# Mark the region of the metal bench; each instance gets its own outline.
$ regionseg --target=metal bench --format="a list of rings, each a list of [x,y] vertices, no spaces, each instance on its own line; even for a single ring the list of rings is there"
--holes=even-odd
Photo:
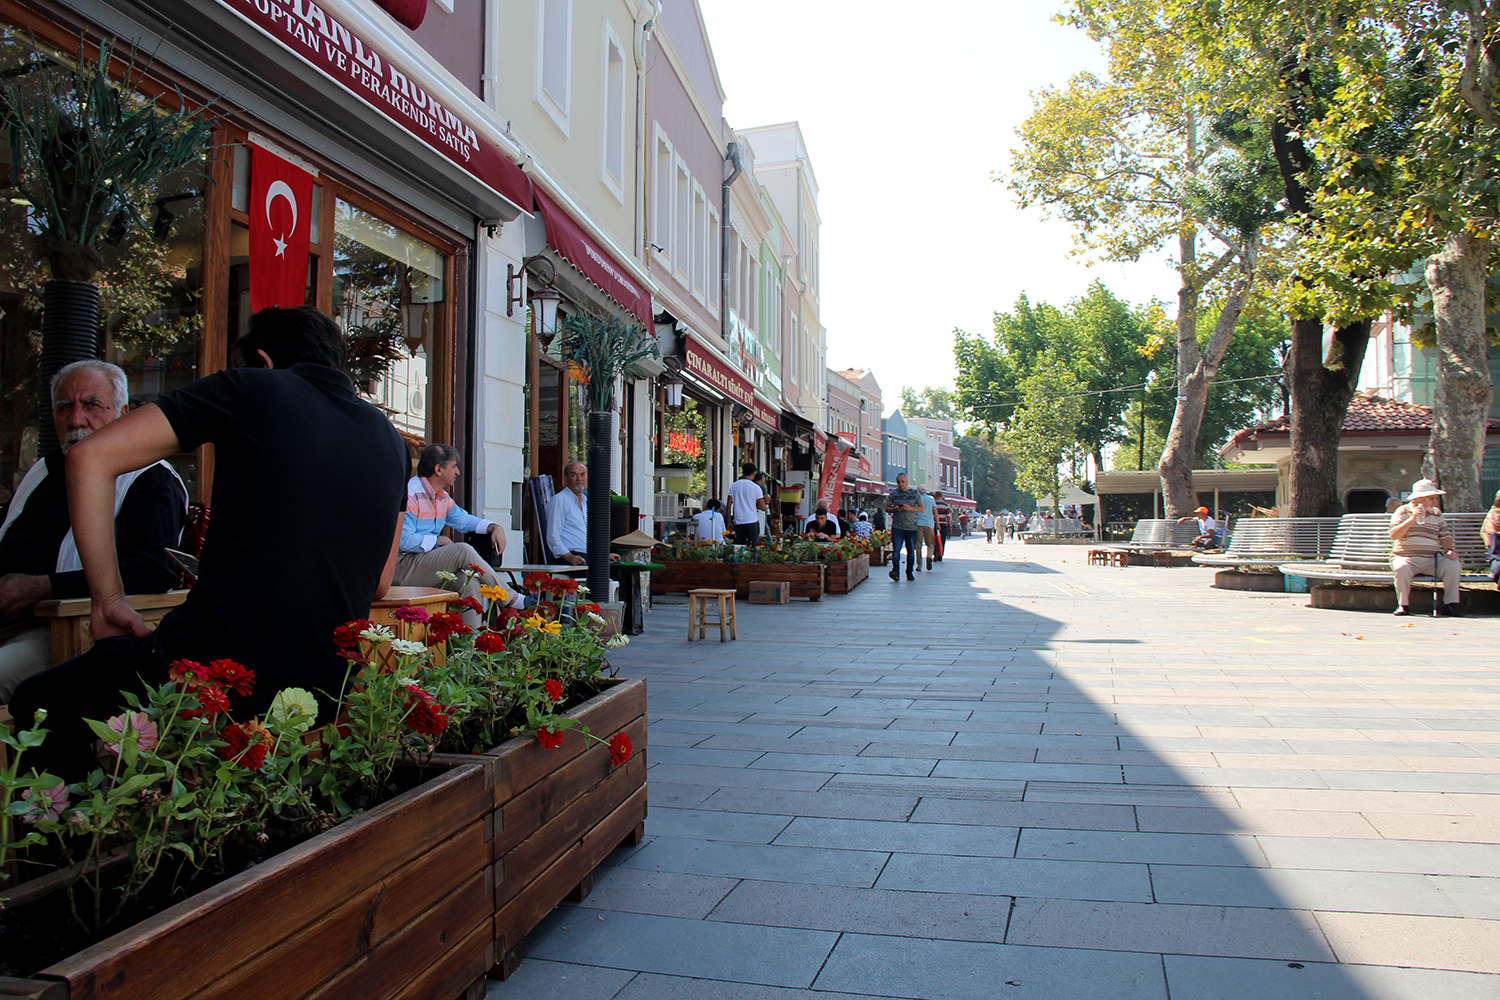
[[[1284,575],[1319,581],[1358,583],[1393,583],[1390,565],[1393,542],[1389,535],[1390,514],[1345,514],[1340,520],[1336,536],[1325,560],[1281,563],[1278,567]],[[1445,527],[1452,533],[1462,569],[1461,582],[1470,583],[1490,582],[1488,553],[1479,530],[1487,512],[1443,514]],[[1430,578],[1432,573],[1418,575]]]
[[[1282,562],[1324,560],[1335,543],[1340,517],[1268,518],[1245,518],[1237,520],[1227,551],[1221,554],[1200,554],[1192,556],[1193,562],[1207,566],[1246,569],[1273,569]]]
[[[1174,519],[1143,519],[1137,522],[1130,541],[1118,547],[1125,550],[1188,550],[1192,548],[1192,543],[1199,533],[1196,521],[1191,519],[1180,524]]]

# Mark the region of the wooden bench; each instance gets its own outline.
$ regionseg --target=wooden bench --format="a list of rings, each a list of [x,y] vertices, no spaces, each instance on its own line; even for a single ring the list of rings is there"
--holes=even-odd
[[[1271,569],[1283,562],[1323,560],[1327,557],[1335,541],[1341,519],[1337,517],[1276,518],[1241,518],[1237,522],[1225,553],[1200,553],[1191,557],[1194,563],[1215,567],[1253,569]]]
[[[1389,535],[1390,514],[1346,514],[1340,520],[1336,536],[1325,560],[1280,563],[1278,567],[1284,575],[1315,581],[1355,583],[1393,583],[1391,560],[1393,541]],[[1461,565],[1461,583],[1482,583],[1490,581],[1488,553],[1479,531],[1487,512],[1443,514],[1444,527],[1452,534]],[[1425,585],[1437,586],[1430,573],[1419,573],[1418,578],[1426,577]]]
[[[56,664],[80,655],[94,645],[91,630],[91,600],[86,598],[40,601],[34,613],[38,617],[50,619],[52,638],[52,663]],[[408,604],[430,606],[430,610],[439,610],[458,595],[444,590],[419,587],[391,587],[386,597],[374,602],[368,618],[376,624],[394,625],[395,621],[390,615],[395,609]],[[190,590],[173,590],[163,594],[129,595],[127,600],[141,615],[146,624],[153,627],[173,608],[181,604]]]

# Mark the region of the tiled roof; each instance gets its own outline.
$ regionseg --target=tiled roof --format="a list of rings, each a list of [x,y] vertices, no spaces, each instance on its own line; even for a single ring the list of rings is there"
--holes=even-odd
[[[1354,396],[1347,411],[1342,429],[1343,434],[1406,434],[1430,432],[1432,425],[1432,407],[1387,399],[1373,394],[1360,393]],[[1223,453],[1236,446],[1242,446],[1258,438],[1289,435],[1289,419],[1285,414],[1270,421],[1237,431],[1221,451]],[[1491,431],[1500,430],[1500,419],[1488,418],[1487,425]]]

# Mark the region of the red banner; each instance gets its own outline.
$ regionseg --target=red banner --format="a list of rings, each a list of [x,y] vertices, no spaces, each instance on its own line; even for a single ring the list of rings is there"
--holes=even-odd
[[[273,306],[292,307],[303,305],[306,297],[312,204],[313,178],[311,174],[260,146],[254,144],[252,151],[249,215],[249,295],[252,312]]]
[[[817,499],[817,505],[823,506],[830,511],[836,510],[839,505],[838,500],[841,494],[851,447],[850,443],[838,436],[829,437]]]

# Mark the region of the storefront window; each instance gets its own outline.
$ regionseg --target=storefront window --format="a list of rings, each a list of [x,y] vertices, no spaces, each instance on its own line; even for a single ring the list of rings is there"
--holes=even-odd
[[[384,411],[404,435],[431,443],[434,429],[433,375],[443,321],[445,256],[435,248],[339,198],[335,203],[332,315],[348,336],[349,367],[364,396]]]
[[[686,466],[690,471],[687,476],[678,478],[686,480],[686,490],[672,490],[685,493],[700,506],[707,498],[708,481],[707,475],[710,439],[705,410],[696,400],[685,398],[681,409],[665,409],[663,421],[665,433],[663,453],[665,466]]]
[[[147,402],[198,377],[203,335],[201,304],[205,193],[208,183],[204,168],[180,171],[166,178],[148,200],[134,207],[147,227],[130,224],[124,215],[97,244],[101,265],[93,281],[100,289],[102,357],[126,370],[132,404]],[[6,187],[0,194],[0,378],[0,497],[6,497],[37,458],[39,422],[51,417],[38,411],[41,343],[41,287],[51,276],[34,251],[30,211],[21,192]],[[74,59],[39,44],[28,32],[0,28],[0,76],[34,82],[40,88]],[[0,184],[9,184],[13,157],[7,136],[0,135]],[[173,459],[192,495],[197,484],[193,455]],[[134,93],[127,98],[146,104],[146,98]]]

